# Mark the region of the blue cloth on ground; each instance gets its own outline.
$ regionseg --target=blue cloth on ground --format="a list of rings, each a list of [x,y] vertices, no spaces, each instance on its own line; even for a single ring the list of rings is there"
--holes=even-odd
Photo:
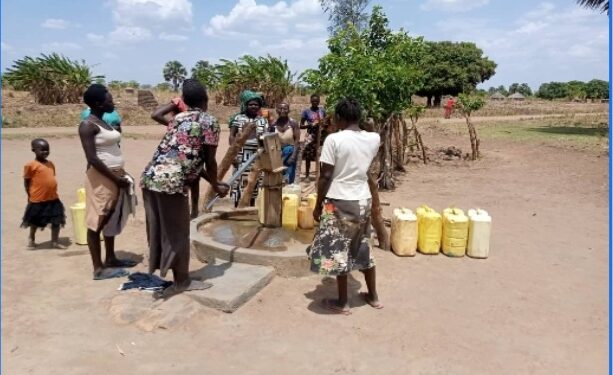
[[[119,288],[119,290],[123,290],[136,289],[150,291],[158,291],[163,290],[173,284],[171,281],[164,280],[157,276],[152,274],[139,272],[136,272],[129,275],[128,278],[130,281],[122,284]]]

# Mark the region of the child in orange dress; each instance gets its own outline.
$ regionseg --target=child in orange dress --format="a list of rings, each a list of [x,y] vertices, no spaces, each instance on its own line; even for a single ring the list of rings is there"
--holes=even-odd
[[[24,184],[28,199],[28,203],[23,217],[21,227],[30,227],[28,249],[36,249],[35,234],[37,229],[44,229],[47,225],[51,224],[51,237],[52,247],[58,249],[65,249],[65,246],[59,244],[59,229],[65,225],[65,214],[64,207],[58,196],[57,189],[57,183],[55,175],[55,167],[53,163],[47,159],[50,152],[50,148],[48,142],[40,137],[31,141],[31,146],[36,158],[24,166]]]

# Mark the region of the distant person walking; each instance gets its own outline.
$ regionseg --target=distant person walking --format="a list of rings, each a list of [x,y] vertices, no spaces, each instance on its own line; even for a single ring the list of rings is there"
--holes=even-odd
[[[450,119],[456,102],[454,98],[455,97],[450,97],[447,101],[444,107],[445,111],[444,112],[444,118],[446,119]]]

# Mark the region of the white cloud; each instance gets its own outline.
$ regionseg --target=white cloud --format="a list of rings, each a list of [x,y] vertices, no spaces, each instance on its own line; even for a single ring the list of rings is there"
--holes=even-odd
[[[439,21],[437,27],[446,37],[456,41],[473,41],[493,60],[498,63],[497,73],[491,81],[496,84],[509,84],[517,81],[532,83],[534,90],[541,83],[553,80],[562,80],[570,75],[574,79],[588,79],[606,76],[607,64],[608,33],[607,20],[600,14],[583,9],[572,4],[566,7],[557,8],[551,3],[545,2],[534,5],[534,9],[526,12],[516,19],[507,24],[500,23],[497,19],[460,18],[456,17]]]
[[[70,42],[52,42],[50,43],[46,43],[42,45],[42,49],[47,52],[64,52],[78,50],[82,49],[82,47],[78,44]]]
[[[12,52],[14,50],[12,46],[7,43],[3,42],[0,42],[1,50],[3,52]]]
[[[487,5],[489,2],[489,0],[428,0],[420,6],[422,10],[426,10],[428,11],[433,10],[449,12],[464,12],[469,10]]]
[[[158,35],[159,40],[172,41],[185,41],[189,39],[187,36],[183,35],[175,34],[171,34],[164,32],[163,32]]]
[[[58,19],[50,18],[44,21],[41,25],[41,27],[51,29],[66,29],[70,27],[70,23],[66,20],[62,19]]]
[[[109,34],[109,39],[114,42],[138,42],[150,39],[152,35],[150,30],[146,28],[135,26],[119,26],[113,31]]]
[[[317,22],[317,18],[325,20],[320,4],[318,0],[296,0],[289,4],[284,1],[280,1],[272,5],[257,4],[256,0],[240,0],[227,15],[215,15],[203,29],[206,35],[232,37],[254,35],[269,35],[291,33],[295,31],[312,34],[326,31],[323,22]],[[315,23],[311,23],[312,28],[304,27],[307,19],[315,19]]]
[[[191,24],[192,20],[192,3],[188,0],[113,0],[111,4],[113,8],[113,15],[115,22],[120,25],[148,27],[155,28],[164,24],[180,22]]]
[[[247,54],[260,56],[268,54],[287,57],[291,70],[300,71],[315,64],[317,57],[325,54],[327,47],[326,39],[327,35],[326,27],[327,17],[322,10],[319,0],[302,0],[280,1],[267,5],[255,0],[239,0],[228,14],[218,14],[211,18],[202,28],[205,35],[221,39],[240,40],[241,50],[236,50],[234,56],[225,56],[230,59]],[[245,45],[249,46],[247,50],[243,49]],[[294,53],[288,55],[288,50]],[[297,54],[296,51],[305,51]]]

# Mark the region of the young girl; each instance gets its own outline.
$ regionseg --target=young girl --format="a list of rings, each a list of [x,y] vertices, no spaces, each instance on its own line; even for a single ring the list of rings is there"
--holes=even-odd
[[[54,164],[46,159],[51,151],[48,142],[40,137],[31,141],[31,146],[36,158],[24,166],[24,185],[28,198],[28,202],[21,226],[30,228],[28,249],[33,249],[36,247],[35,238],[35,233],[38,228],[44,229],[47,225],[51,224],[52,236],[52,247],[58,249],[64,249],[66,248],[58,243],[60,227],[65,226],[65,214],[64,207],[58,196]]]

